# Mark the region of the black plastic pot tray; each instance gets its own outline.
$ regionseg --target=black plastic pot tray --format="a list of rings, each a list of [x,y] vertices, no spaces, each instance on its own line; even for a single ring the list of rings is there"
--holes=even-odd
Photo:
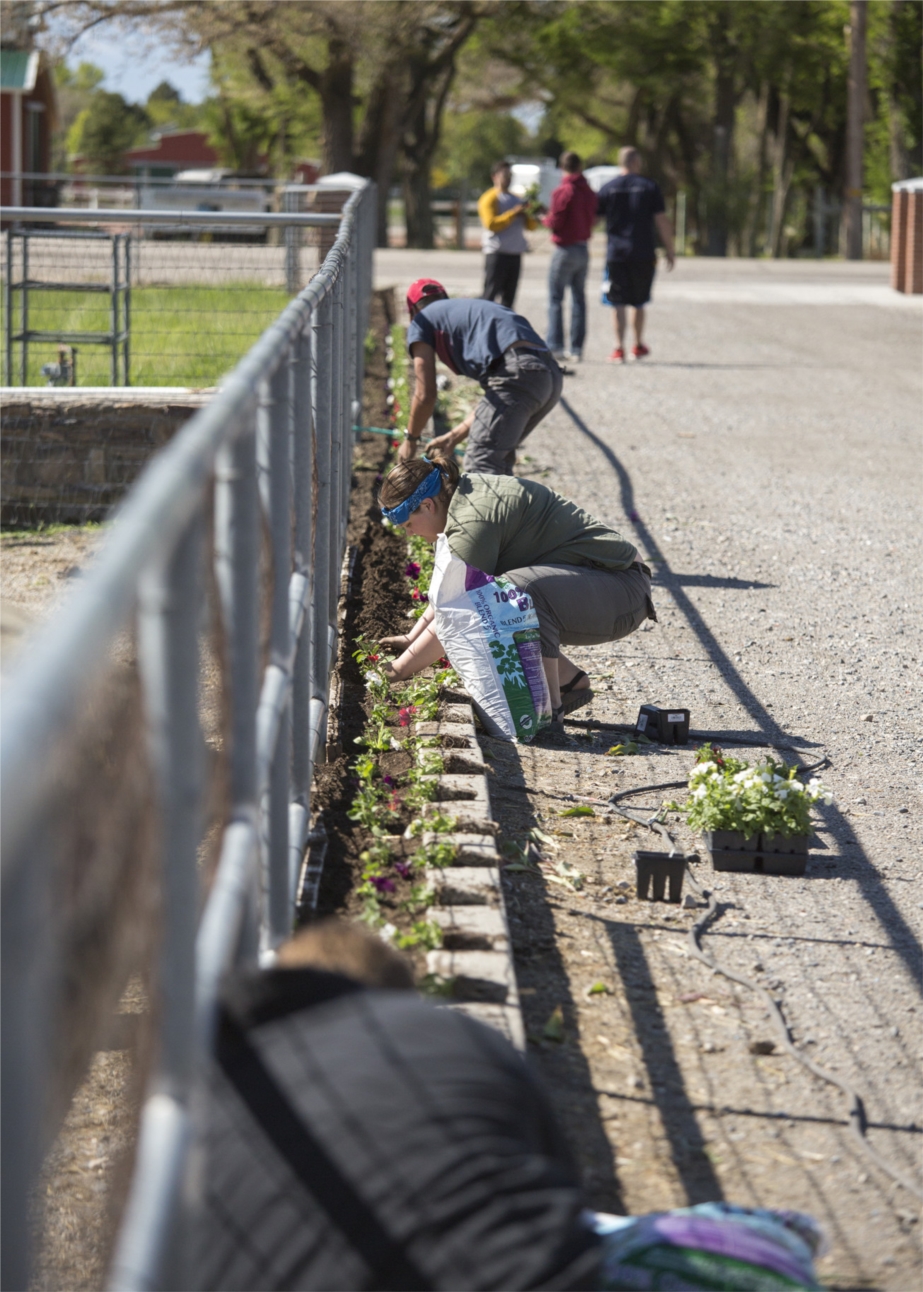
[[[729,831],[717,831],[705,833],[706,846],[711,856],[713,870],[742,873],[758,873],[780,876],[801,876],[805,874],[810,836],[774,837],[768,841],[760,834],[745,841],[740,833]]]

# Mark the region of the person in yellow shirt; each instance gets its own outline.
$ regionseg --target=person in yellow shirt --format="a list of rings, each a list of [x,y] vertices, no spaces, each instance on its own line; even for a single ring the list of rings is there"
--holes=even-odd
[[[538,221],[526,212],[526,204],[510,192],[511,168],[507,161],[499,161],[492,168],[491,177],[495,185],[482,194],[478,202],[478,212],[483,227],[482,248],[485,254],[485,281],[482,299],[496,301],[508,308],[513,308],[520,271],[522,253],[529,250],[524,232],[538,227]]]

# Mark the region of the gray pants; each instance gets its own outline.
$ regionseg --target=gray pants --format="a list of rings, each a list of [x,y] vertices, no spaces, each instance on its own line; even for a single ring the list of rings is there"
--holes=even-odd
[[[529,594],[534,603],[539,621],[541,655],[550,658],[558,658],[561,645],[591,645],[618,640],[631,634],[648,618],[656,620],[651,594],[651,578],[645,567],[611,572],[594,568],[569,565],[527,566],[505,572],[505,577]]]
[[[516,448],[551,410],[560,398],[563,380],[562,372],[550,354],[511,347],[483,381],[484,395],[477,406],[464,460],[464,471],[484,474],[513,475]]]

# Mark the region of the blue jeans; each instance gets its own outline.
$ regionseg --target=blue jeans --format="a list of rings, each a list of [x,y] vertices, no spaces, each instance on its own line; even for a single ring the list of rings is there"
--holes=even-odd
[[[569,246],[555,248],[549,269],[549,321],[546,342],[550,350],[560,353],[564,348],[563,303],[567,286],[571,288],[572,302],[570,337],[570,352],[580,355],[585,341],[586,327],[585,283],[588,267],[588,247],[586,243],[577,243]]]

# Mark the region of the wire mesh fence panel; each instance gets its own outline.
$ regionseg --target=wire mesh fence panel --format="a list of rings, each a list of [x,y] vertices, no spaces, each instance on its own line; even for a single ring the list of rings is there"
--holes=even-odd
[[[219,984],[232,963],[254,963],[291,933],[299,878],[311,827],[313,769],[325,746],[354,438],[370,292],[375,219],[375,186],[360,182],[343,212],[323,217],[337,237],[319,272],[262,335],[142,472],[98,555],[75,579],[68,599],[28,641],[4,683],[2,736],[3,924],[3,1207],[2,1286],[31,1287],[30,1210],[45,1151],[131,971],[146,976],[152,1076],[140,1114],[136,1153],[109,1280],[117,1288],[191,1285],[165,1272],[183,1250],[177,1238],[182,1178],[200,1107],[199,1073],[211,1041]],[[39,391],[23,391],[15,438],[33,448],[14,462],[22,505],[107,505],[108,476],[134,472],[145,454],[117,428],[117,410],[151,408],[151,390],[97,392],[84,428],[75,417],[83,394],[76,389],[42,392],[54,407],[44,437],[26,433],[38,416]],[[129,289],[174,303],[185,293],[230,293],[254,303],[263,291],[285,301],[305,245],[147,241],[140,214],[130,230],[143,248]],[[6,300],[47,272],[45,303],[89,277],[92,257],[124,231],[102,214],[104,239],[35,238],[36,256],[17,271],[12,238]],[[88,261],[76,269],[47,260],[58,242],[85,249]],[[49,1286],[99,1286],[71,1268],[51,1276]],[[100,433],[102,392],[109,396],[113,421],[108,439]],[[38,330],[27,298],[19,333]]]
[[[221,223],[190,228],[178,218],[166,228],[143,221],[141,212],[132,212],[133,224],[81,225],[80,229],[16,226],[6,229],[0,264],[4,290],[4,344],[0,379],[4,385],[55,385],[213,386],[231,369],[314,273],[318,263],[318,230],[307,228],[262,227],[248,223],[242,230]],[[63,372],[60,346],[67,346]]]

